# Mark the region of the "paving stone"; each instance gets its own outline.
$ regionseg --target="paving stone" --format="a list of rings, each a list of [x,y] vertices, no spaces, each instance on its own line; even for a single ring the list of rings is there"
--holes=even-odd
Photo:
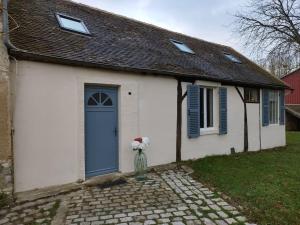
[[[172,222],[172,225],[186,225],[182,222]]]
[[[105,224],[114,224],[118,223],[118,219],[109,219],[111,220],[107,220],[106,219]]]
[[[217,213],[220,217],[224,219],[229,217],[228,214],[222,211],[218,211]]]
[[[223,220],[217,220],[215,221],[217,225],[229,225]]]
[[[104,221],[94,221],[90,224],[93,225],[100,225],[104,224]]]
[[[229,224],[233,224],[238,222],[234,219],[232,218],[228,218],[224,220]]]
[[[129,222],[133,220],[132,217],[124,217],[119,219],[121,220],[119,221],[124,222]]]
[[[197,219],[197,217],[192,215],[190,216],[184,216],[183,215],[184,219],[189,220],[193,220]]]
[[[242,222],[246,224],[246,218],[234,207],[228,204],[224,199],[220,198],[220,193],[215,193],[199,182],[194,180],[182,170],[167,170],[159,173],[149,173],[147,181],[137,181],[133,178],[129,178],[126,184],[118,185],[103,189],[94,186],[71,193],[63,197],[67,204],[66,225],[101,225],[105,224],[126,225],[149,225],[153,224],[192,225],[202,224],[209,225],[226,225],[238,222]],[[45,199],[34,202],[29,202],[22,205],[18,205],[8,210],[0,210],[1,217],[0,224],[22,224],[26,222],[40,222],[47,221],[51,223],[50,212],[58,199],[63,198],[61,197]]]
[[[176,211],[178,212],[174,212],[172,213],[176,216],[183,216],[187,214],[183,211]]]
[[[144,225],[152,225],[157,223],[153,220],[146,220],[144,223]]]
[[[218,218],[218,216],[214,213],[208,213],[208,216],[212,219],[214,220]]]
[[[241,222],[245,222],[246,221],[246,217],[242,216],[239,216],[235,218],[237,221]]]
[[[217,205],[213,204],[208,206],[210,207],[210,208],[216,211],[220,211],[222,209]]]

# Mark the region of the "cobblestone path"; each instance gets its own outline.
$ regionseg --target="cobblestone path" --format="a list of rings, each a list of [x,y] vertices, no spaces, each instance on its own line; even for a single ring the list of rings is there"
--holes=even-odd
[[[195,225],[199,224],[212,225],[244,224],[251,225],[246,219],[236,208],[230,205],[217,194],[211,191],[182,171],[169,170],[159,173],[152,173],[148,175],[148,180],[144,181],[137,181],[133,178],[128,179],[127,183],[106,188],[92,187],[81,190],[63,197],[66,204],[66,212],[64,225],[100,225],[104,224],[125,225],[146,225],[157,224],[180,225]],[[32,211],[40,214],[39,218],[29,214],[30,219],[24,220],[29,216],[23,211],[23,219],[20,219],[20,210],[15,210],[19,215],[6,215],[0,222],[0,224],[50,224],[52,210],[58,199],[52,199],[45,210],[39,210],[44,207],[35,206],[36,210]]]

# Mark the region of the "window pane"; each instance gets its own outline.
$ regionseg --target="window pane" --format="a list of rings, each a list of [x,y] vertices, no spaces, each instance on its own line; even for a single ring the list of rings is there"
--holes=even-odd
[[[277,125],[278,121],[278,117],[279,105],[278,98],[279,100],[278,96],[278,92],[276,90],[275,94],[274,98],[275,96],[274,102],[275,102],[274,106],[275,116],[274,121]]]
[[[249,103],[258,103],[259,101],[259,89],[253,88],[244,88],[244,93],[245,101]]]
[[[61,24],[64,28],[69,29],[70,29],[80,32],[84,33],[88,33],[81,21],[79,21],[69,18],[61,16],[59,16],[60,18]]]
[[[279,96],[278,91],[270,91],[269,94],[269,118],[270,116],[269,120],[270,124],[277,124],[279,119],[278,117],[279,115]]]
[[[235,63],[241,63],[241,62],[238,58],[233,55],[228,53],[224,53],[224,54],[226,57],[226,58]]]
[[[194,53],[193,50],[190,49],[186,44],[172,40],[172,42],[177,48],[183,52],[192,53],[192,54]]]
[[[112,106],[112,101],[109,97],[108,101],[107,99],[106,102],[105,101],[103,105],[106,106]]]
[[[97,103],[94,99],[90,97],[88,101],[88,105],[92,105],[93,106],[97,105]]]
[[[99,93],[95,93],[93,96],[93,98],[97,101],[95,102],[99,103]]]
[[[269,106],[270,104],[269,108],[270,107],[269,111],[270,109],[269,113],[270,123],[271,124],[275,123],[273,121],[273,103],[271,100]]]
[[[204,89],[202,88],[200,88],[200,128],[204,128]]]
[[[206,104],[207,102],[206,108],[207,110],[206,114],[207,112],[207,127],[213,127],[213,89],[209,88],[208,90],[207,88],[207,92],[206,99],[207,97]]]

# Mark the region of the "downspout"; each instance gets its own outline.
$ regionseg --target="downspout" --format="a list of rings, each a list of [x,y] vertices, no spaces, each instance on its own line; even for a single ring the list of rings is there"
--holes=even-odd
[[[243,96],[237,86],[235,86],[236,89],[243,103],[244,109],[244,152],[248,152],[248,127],[247,110],[247,105]]]
[[[10,0],[2,0],[3,4],[3,29],[4,39],[4,43],[7,48],[8,51],[12,49],[16,50],[20,50],[14,46],[10,41],[9,36],[9,28],[8,11],[8,1]]]
[[[8,7],[8,0],[2,0],[2,9],[3,19],[2,17],[3,23],[3,42],[6,47],[9,55],[9,51],[13,49],[16,50],[18,49],[10,42],[9,35],[10,30],[9,32]],[[15,189],[15,181],[14,170],[15,166],[14,159],[14,128],[13,117],[11,103],[10,101],[11,120],[11,152],[12,156],[11,160],[12,166],[11,164],[12,188],[12,194],[14,197]],[[11,78],[8,79],[11,80]]]

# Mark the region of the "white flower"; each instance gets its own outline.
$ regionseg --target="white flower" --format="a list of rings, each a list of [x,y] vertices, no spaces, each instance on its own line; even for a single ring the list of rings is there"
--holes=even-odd
[[[140,143],[139,149],[140,149],[144,150],[146,147],[147,146],[143,143]]]
[[[131,144],[132,149],[135,150],[144,150],[150,145],[150,141],[148,137],[143,137],[141,138],[142,143],[141,143],[138,141],[133,141]]]
[[[136,141],[133,141],[131,145],[132,145],[132,149],[135,150],[136,150],[140,148],[140,142]]]
[[[147,137],[142,137],[142,142],[144,143],[145,147],[150,145],[150,139]]]

